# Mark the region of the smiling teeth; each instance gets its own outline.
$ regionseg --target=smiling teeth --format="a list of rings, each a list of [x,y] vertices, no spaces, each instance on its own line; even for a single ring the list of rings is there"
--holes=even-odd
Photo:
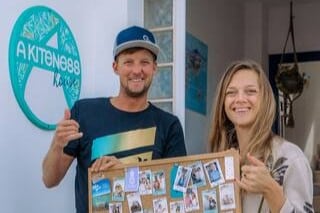
[[[248,108],[239,108],[235,109],[235,112],[247,112],[248,110]]]
[[[131,79],[132,81],[137,82],[142,81],[142,79]]]

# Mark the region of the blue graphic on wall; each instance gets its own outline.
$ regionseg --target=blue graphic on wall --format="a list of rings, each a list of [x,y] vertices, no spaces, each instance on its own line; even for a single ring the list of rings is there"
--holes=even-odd
[[[187,33],[186,36],[186,100],[185,98],[186,104],[186,108],[202,114],[206,116],[206,108],[207,86],[207,59],[208,49],[207,45],[189,33]]]
[[[81,66],[80,57],[76,42],[72,33],[67,24],[60,15],[48,7],[42,6],[36,6],[26,9],[20,16],[16,22],[12,31],[9,48],[9,69],[12,87],[17,101],[20,107],[28,119],[34,124],[40,128],[48,130],[54,129],[58,120],[52,122],[48,122],[49,119],[44,119],[44,114],[51,114],[51,110],[44,113],[35,112],[35,107],[29,103],[37,99],[39,108],[45,106],[52,95],[52,99],[57,99],[56,96],[61,95],[62,105],[71,108],[75,101],[79,99],[81,84]],[[43,97],[29,97],[30,93],[28,89],[32,87],[32,91],[39,91],[44,90],[44,86],[49,92]],[[49,79],[47,84],[43,86],[45,79]]]

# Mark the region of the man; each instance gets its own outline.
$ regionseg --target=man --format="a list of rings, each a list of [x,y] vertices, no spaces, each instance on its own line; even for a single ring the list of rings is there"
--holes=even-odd
[[[114,56],[113,69],[120,79],[120,88],[118,96],[109,98],[84,99],[76,102],[71,111],[66,110],[62,121],[58,123],[51,146],[43,162],[43,182],[48,187],[54,187],[61,181],[75,158],[77,158],[77,171],[75,181],[76,212],[88,212],[88,174],[87,169],[91,166],[94,171],[104,170],[119,163],[131,162],[186,155],[183,133],[181,125],[177,117],[161,110],[147,101],[147,93],[157,69],[157,57],[159,49],[151,32],[141,27],[134,26],[121,31],[117,36],[113,52]]]

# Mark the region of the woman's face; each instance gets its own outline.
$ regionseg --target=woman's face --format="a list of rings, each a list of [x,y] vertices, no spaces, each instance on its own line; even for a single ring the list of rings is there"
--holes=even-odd
[[[254,122],[257,117],[259,106],[259,90],[258,75],[254,70],[243,69],[236,72],[233,76],[228,86],[227,86],[224,103],[224,109],[228,118],[234,125],[236,129],[241,128],[250,128]]]

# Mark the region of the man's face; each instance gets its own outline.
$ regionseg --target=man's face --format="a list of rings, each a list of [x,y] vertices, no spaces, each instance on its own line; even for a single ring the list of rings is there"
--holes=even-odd
[[[157,65],[152,54],[148,50],[142,49],[131,53],[120,53],[117,57],[116,61],[113,64],[113,68],[115,72],[119,75],[120,79],[121,88],[119,93],[130,97],[137,97],[146,96],[154,75],[156,71]]]

